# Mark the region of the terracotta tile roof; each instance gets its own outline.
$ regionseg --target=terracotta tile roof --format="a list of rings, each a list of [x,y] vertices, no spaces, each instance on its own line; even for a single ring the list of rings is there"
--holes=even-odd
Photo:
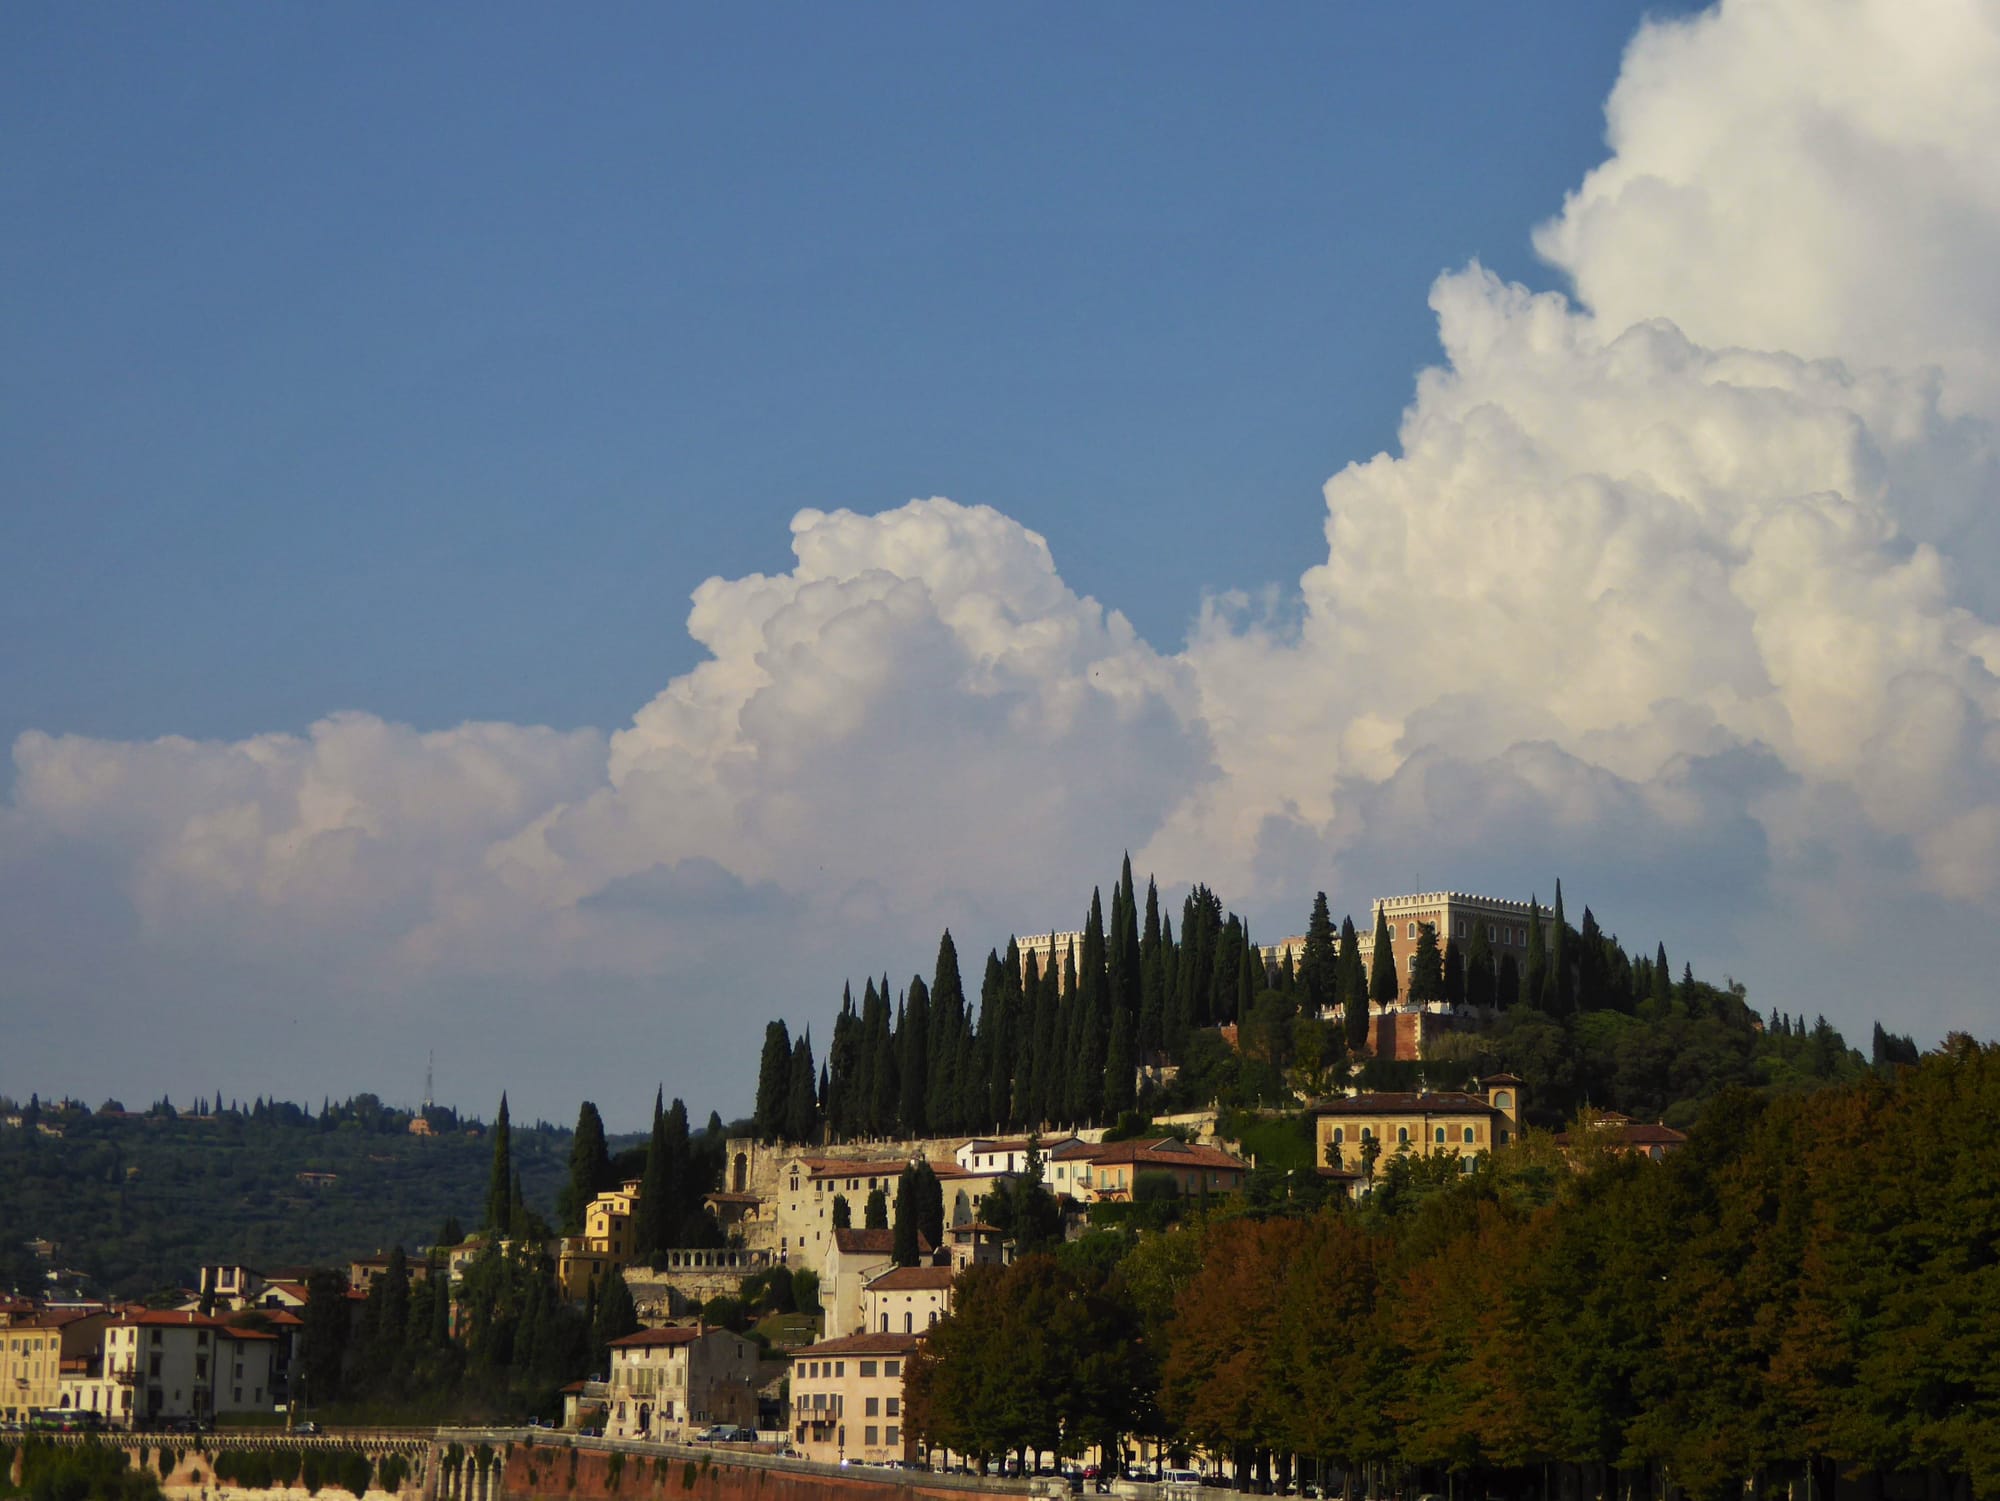
[[[701,1338],[705,1331],[691,1326],[672,1326],[663,1328],[647,1329],[609,1342],[609,1347],[614,1349],[662,1346],[675,1346],[689,1344]]]
[[[228,1326],[221,1331],[222,1337],[242,1341],[276,1341],[277,1335],[271,1332],[236,1326]]]
[[[835,1355],[907,1355],[918,1347],[922,1336],[914,1334],[880,1333],[862,1333],[820,1342],[793,1353],[794,1369],[799,1358]]]
[[[894,1231],[887,1229],[859,1229],[850,1227],[846,1229],[836,1229],[833,1233],[836,1247],[844,1254],[866,1254],[871,1253],[890,1254],[894,1247]]]
[[[866,1284],[869,1291],[900,1291],[949,1289],[956,1274],[951,1267],[918,1266],[899,1267],[887,1271]]]
[[[1496,1116],[1502,1115],[1481,1097],[1458,1091],[1438,1092],[1390,1092],[1366,1093],[1352,1097],[1323,1100],[1310,1108],[1308,1115],[1411,1115],[1470,1114]]]
[[[145,1310],[126,1312],[114,1322],[120,1327],[187,1327],[217,1329],[227,1328],[221,1319],[187,1310]]]
[[[807,1158],[810,1174],[814,1178],[896,1177],[911,1164],[907,1158],[882,1161],[848,1161],[839,1159]]]
[[[1213,1147],[1187,1144],[1171,1137],[1097,1145],[1081,1155],[1094,1164],[1130,1164],[1136,1167],[1194,1167],[1245,1172],[1248,1165],[1230,1154]]]

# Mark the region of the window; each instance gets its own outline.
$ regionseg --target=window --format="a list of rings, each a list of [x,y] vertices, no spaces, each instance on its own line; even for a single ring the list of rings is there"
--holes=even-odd
[[[1488,934],[1489,942],[1497,942],[1499,938],[1497,925],[1492,924],[1488,924]]]
[[[835,1362],[834,1375],[837,1377],[844,1377],[845,1373],[845,1360]]]
[[[1332,1141],[1336,1144],[1344,1144],[1344,1128],[1337,1126],[1333,1128],[1332,1137]]]
[[[899,1445],[901,1441],[900,1426],[896,1425],[889,1425],[885,1432],[885,1440],[888,1445],[893,1446]]]
[[[900,1397],[891,1396],[886,1399],[885,1406],[885,1415],[890,1416],[900,1416]]]
[[[877,1375],[876,1362],[869,1360],[860,1361],[859,1375],[864,1378],[871,1378]]]
[[[933,1309],[929,1315],[929,1325],[934,1328],[937,1323],[939,1316],[937,1310]]]
[[[1475,1132],[1473,1126],[1467,1126],[1463,1128],[1463,1143],[1469,1145],[1473,1144],[1475,1140]]]
[[[1399,1145],[1407,1145],[1409,1141],[1409,1131],[1407,1127],[1398,1127],[1398,1141]]]
[[[1372,1139],[1372,1128],[1367,1126],[1363,1126],[1360,1131],[1360,1140],[1365,1141]]]
[[[889,1332],[890,1315],[885,1311],[881,1316],[881,1332],[885,1334]]]
[[[1456,935],[1461,938],[1468,937],[1468,922],[1464,919],[1459,919],[1456,923]]]
[[[878,1445],[878,1426],[873,1424],[864,1426],[864,1446],[873,1447]]]
[[[1412,921],[1407,924],[1407,937],[1414,940],[1417,936],[1417,923]]]
[[[889,1360],[884,1362],[884,1375],[888,1377],[898,1377],[900,1373],[900,1360]]]
[[[1493,1104],[1496,1109],[1505,1110],[1510,1108],[1512,1103],[1510,1091],[1502,1090],[1495,1093],[1493,1097]]]
[[[904,1332],[909,1333],[913,1331],[913,1316],[911,1312],[906,1311],[904,1315]]]
[[[879,1416],[879,1401],[877,1397],[870,1396],[865,1399],[865,1409],[864,1416]]]
[[[1434,1138],[1435,1144],[1441,1145],[1445,1143],[1446,1139],[1446,1130],[1443,1126],[1435,1127]]]

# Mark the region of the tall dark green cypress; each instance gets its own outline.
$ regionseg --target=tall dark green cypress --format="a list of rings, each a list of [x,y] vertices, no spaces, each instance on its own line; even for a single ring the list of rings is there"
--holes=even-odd
[[[988,979],[982,990],[990,986],[994,998],[990,1014],[983,999],[980,1033],[986,1044],[987,1086],[986,1119],[995,1131],[1003,1132],[1012,1129],[1015,1074],[1023,1062],[1021,958],[1018,942],[1011,938],[1005,957],[989,954]]]
[[[1325,891],[1320,891],[1315,896],[1310,915],[1298,973],[1304,987],[1307,1009],[1316,1016],[1337,1004],[1337,936],[1330,917],[1330,910]]]
[[[1377,919],[1371,956],[1368,998],[1373,1003],[1386,1005],[1395,1001],[1399,994],[1399,981],[1392,939],[1384,908],[1377,907]]]
[[[929,1080],[930,1014],[928,990],[920,976],[913,976],[906,996],[899,1033],[900,1077],[900,1122],[902,1134],[909,1138],[921,1138],[929,1132],[928,1106]]]
[[[1652,981],[1652,998],[1659,1006],[1663,1016],[1672,999],[1672,974],[1666,950],[1662,941],[1658,946],[1654,966]]]
[[[1100,892],[1094,888],[1080,956],[1074,1040],[1076,1045],[1068,1118],[1078,1125],[1096,1121],[1102,1116],[1104,1072],[1110,1017],[1104,917]]]
[[[1124,1012],[1131,1026],[1136,1027],[1143,1002],[1143,946],[1139,925],[1136,896],[1129,852],[1122,863],[1117,918],[1109,938],[1116,963],[1116,981],[1111,988],[1111,999],[1115,1013]]]
[[[1436,1002],[1444,999],[1444,973],[1435,924],[1421,923],[1410,975],[1409,996],[1412,1002]]]
[[[1367,1045],[1369,1018],[1367,987],[1359,952],[1358,934],[1350,916],[1344,916],[1340,934],[1336,980],[1341,1010],[1343,1038],[1349,1051],[1358,1051]]]
[[[954,1132],[959,1129],[960,1092],[959,1051],[965,1020],[965,1000],[955,944],[947,928],[940,942],[929,1000],[929,1035],[927,1043],[925,1117],[931,1131]]]
[[[1452,1006],[1463,1006],[1466,1001],[1466,975],[1464,950],[1455,935],[1446,939],[1442,959],[1444,998]]]
[[[1547,956],[1547,966],[1541,1003],[1544,1010],[1553,1016],[1566,1016],[1571,1012],[1572,988],[1566,939],[1567,933],[1561,882],[1557,880]]]
[[[1161,1049],[1165,1017],[1166,979],[1161,921],[1156,883],[1149,877],[1144,922],[1140,944],[1140,1006],[1135,1037],[1136,1052],[1142,1061],[1152,1062]]]
[[[850,986],[844,986],[841,1006],[823,1066],[822,1115],[831,1138],[842,1141],[856,1133],[857,1076],[861,1052],[861,1020],[855,1011]]]
[[[1528,940],[1521,1002],[1539,1009],[1544,1003],[1547,975],[1547,952],[1541,912],[1537,899],[1531,895],[1528,929]]]
[[[601,1115],[593,1102],[586,1100],[581,1105],[569,1155],[569,1177],[557,1201],[557,1214],[561,1234],[578,1235],[583,1230],[586,1211],[592,1199],[609,1185],[610,1169],[608,1150]]]
[[[786,1138],[793,1143],[811,1143],[818,1139],[818,1118],[816,1069],[808,1031],[795,1044],[789,1077],[786,1113]]]
[[[781,1019],[767,1023],[760,1063],[752,1128],[759,1139],[768,1143],[777,1141],[784,1132],[792,1050],[792,1045],[786,1023]]]
[[[511,1224],[513,1170],[511,1160],[511,1130],[508,1100],[504,1090],[494,1128],[485,1222],[487,1228],[505,1236],[509,1231]]]
[[[1494,1004],[1496,989],[1492,947],[1486,922],[1475,919],[1465,961],[1465,992],[1467,1004],[1476,1007],[1490,1007]]]
[[[1042,1002],[1041,970],[1039,952],[1031,949],[1026,956],[1022,991],[1023,1015],[1023,1060],[1015,1075],[1012,1115],[1017,1126],[1029,1127],[1039,1120],[1042,1073],[1052,1022]]]
[[[671,1235],[668,1222],[671,1215],[672,1184],[663,1089],[658,1089],[656,1095],[651,1132],[642,1174],[640,1199],[633,1213],[634,1259],[648,1262],[655,1254],[670,1248]]]

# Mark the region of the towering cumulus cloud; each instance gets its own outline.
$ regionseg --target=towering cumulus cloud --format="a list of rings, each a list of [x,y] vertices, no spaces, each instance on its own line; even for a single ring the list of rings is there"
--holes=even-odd
[[[1557,873],[1681,951],[1721,957],[1787,1007],[1987,1029],[1980,941],[2000,911],[2000,646],[1993,430],[2000,398],[2000,22],[1991,8],[1935,0],[1730,0],[1691,22],[1650,25],[1633,42],[1609,106],[1611,152],[1535,239],[1574,294],[1532,293],[1471,265],[1433,287],[1444,362],[1422,375],[1395,453],[1350,466],[1326,484],[1325,557],[1267,614],[1232,595],[1211,600],[1183,653],[1166,657],[1061,580],[1044,540],[995,512],[931,499],[872,516],[801,511],[790,573],[704,583],[688,620],[707,657],[610,736],[491,724],[422,735],[357,714],[238,744],[108,744],[34,733],[16,744],[12,803],[0,817],[0,924],[34,993],[164,973],[163,1032],[279,972],[370,1017],[425,1001],[475,1021],[493,997],[563,995],[577,1017],[737,1050],[769,1010],[821,1004],[791,987],[884,961],[908,968],[947,921],[979,952],[1021,922],[1061,917],[1125,845],[1168,880],[1206,879],[1276,924],[1294,923],[1315,886],[1359,902],[1379,886],[1448,879],[1517,889]],[[1885,936],[1926,949],[1919,993],[1878,988],[1907,978]]]

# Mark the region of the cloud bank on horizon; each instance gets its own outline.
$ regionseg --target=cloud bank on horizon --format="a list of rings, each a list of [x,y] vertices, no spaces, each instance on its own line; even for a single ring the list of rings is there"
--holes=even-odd
[[[743,1104],[742,1049],[768,1014],[824,1015],[843,974],[923,967],[944,924],[976,955],[1014,931],[1070,922],[1124,847],[1166,884],[1204,879],[1275,932],[1295,930],[1315,888],[1350,906],[1409,881],[1546,893],[1555,874],[1632,940],[1734,965],[1760,1002],[1919,1031],[1993,1030],[1984,990],[2000,896],[2000,539],[1993,528],[2000,373],[2000,18],[1948,0],[1729,0],[1692,21],[1650,24],[1633,40],[1608,106],[1610,154],[1534,238],[1576,294],[1532,293],[1471,264],[1434,283],[1443,362],[1421,375],[1394,453],[1349,466],[1326,484],[1325,552],[1292,590],[1210,599],[1180,652],[1164,653],[1063,581],[1046,540],[994,510],[930,498],[875,515],[800,510],[789,573],[704,583],[687,625],[708,656],[612,734],[487,723],[423,733],[356,712],[231,744],[22,735],[0,828],[0,933],[28,996],[87,1017],[85,994],[143,978],[158,999],[134,1039],[239,1032],[279,985],[325,1002],[328,1068],[367,1088],[367,1049],[335,1040],[431,1007],[495,1081],[540,1072],[552,1115],[604,1083],[604,1051],[556,1062],[559,1046],[616,1027],[632,1094],[657,1075],[704,1107]],[[73,1070],[85,1055],[50,1028],[30,1050]]]

